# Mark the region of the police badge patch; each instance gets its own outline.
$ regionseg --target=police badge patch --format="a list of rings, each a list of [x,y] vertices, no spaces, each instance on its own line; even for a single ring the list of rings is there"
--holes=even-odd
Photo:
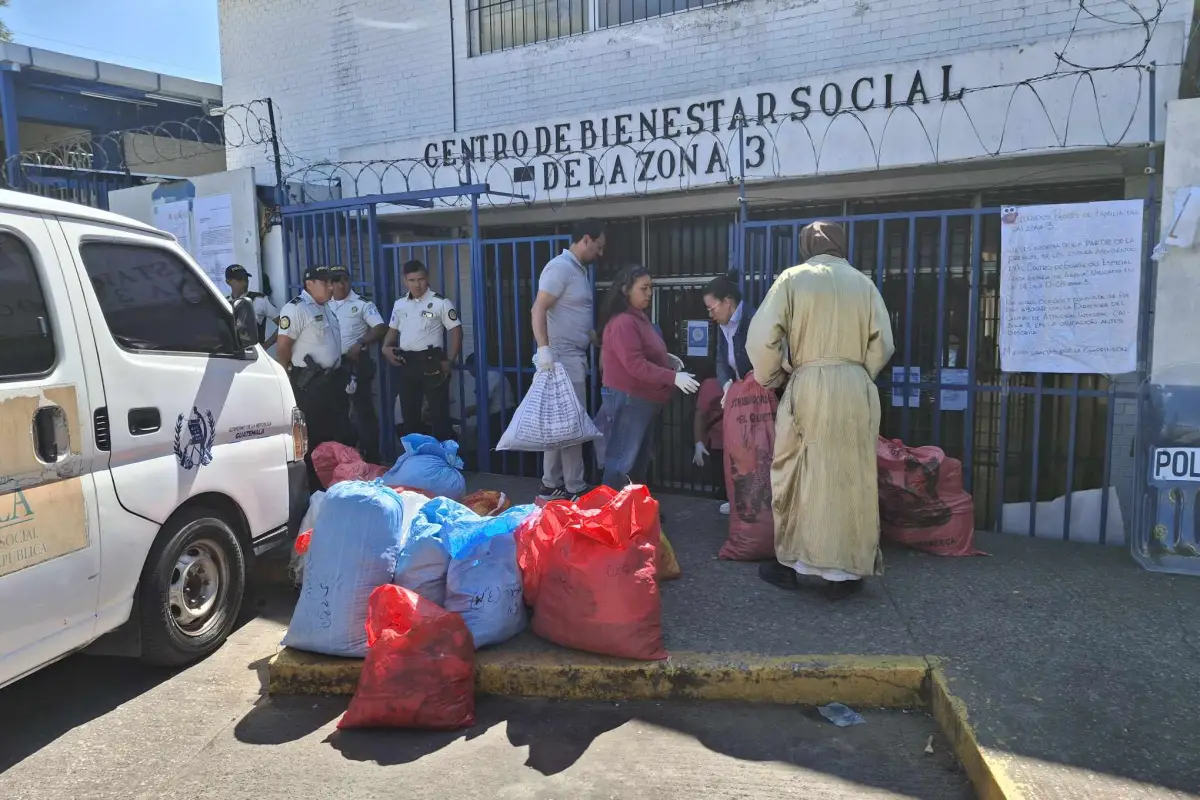
[[[186,441],[182,438],[185,425],[185,415],[179,414],[175,428],[174,452],[182,468],[189,471],[197,467],[210,464],[213,459],[213,447],[215,443],[216,433],[215,421],[211,411],[199,412],[198,408],[194,407],[191,414],[187,419],[186,424],[188,437]]]
[[[452,321],[458,321],[458,314],[456,309],[451,308],[448,312],[447,317]]]
[[[280,316],[278,326],[280,330],[287,330],[290,326],[290,319],[286,316]]]

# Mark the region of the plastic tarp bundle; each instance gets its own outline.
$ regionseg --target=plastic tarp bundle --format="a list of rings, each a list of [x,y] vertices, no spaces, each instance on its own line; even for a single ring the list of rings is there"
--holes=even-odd
[[[537,371],[528,391],[513,415],[509,425],[495,448],[499,451],[542,451],[559,449],[595,440],[601,435],[576,395],[567,372],[561,364],[556,363],[552,371]]]
[[[446,498],[438,498],[428,503],[421,509],[419,527],[423,530],[439,527],[438,539],[445,548],[449,561],[445,576],[445,606],[447,610],[461,614],[472,634],[476,647],[484,647],[505,641],[521,632],[527,624],[523,597],[522,576],[517,563],[514,532],[533,510],[532,506],[517,506],[496,517],[482,517],[464,506]]]
[[[656,556],[660,534],[659,507],[645,486],[631,485],[618,494],[602,486],[573,504],[553,500],[543,508],[535,523],[544,532],[522,538],[541,543],[536,562],[540,573],[535,594],[533,629],[538,635],[559,645],[601,654],[641,660],[660,660],[668,657],[662,641],[661,602],[656,575]]]
[[[466,482],[462,473],[463,463],[458,456],[459,444],[452,440],[441,442],[434,437],[421,434],[408,434],[401,439],[405,452],[382,477],[384,483],[390,486],[402,486],[428,493],[436,497],[446,497],[457,501],[465,495]]]
[[[772,506],[771,473],[775,440],[775,417],[778,401],[773,391],[759,384],[750,372],[745,378],[732,384],[726,396],[723,420],[723,430],[726,486],[730,506],[729,536],[719,552],[719,558],[742,561],[750,561],[774,558],[774,522]]]
[[[964,490],[961,461],[947,457],[939,447],[908,447],[898,440],[889,440],[879,437],[877,444],[877,454],[881,531],[883,538],[929,553],[942,556],[987,555],[973,547],[974,523],[973,497]]]
[[[345,714],[338,724],[338,728],[393,727],[449,730],[473,726],[475,721],[474,664],[474,643],[463,619],[411,591],[392,585],[382,585],[370,594],[366,631],[370,647],[365,658],[358,686]]]
[[[302,590],[282,645],[333,656],[362,657],[367,649],[365,625],[369,595],[377,587],[391,581],[404,530],[406,507],[401,495],[379,484],[354,481],[334,484],[327,492],[311,540],[305,563]]]
[[[356,449],[337,442],[326,442],[317,446],[312,452],[312,463],[318,478],[326,489],[339,482],[356,480],[361,481],[371,481],[384,475],[387,471],[386,467],[365,462],[360,454]]]

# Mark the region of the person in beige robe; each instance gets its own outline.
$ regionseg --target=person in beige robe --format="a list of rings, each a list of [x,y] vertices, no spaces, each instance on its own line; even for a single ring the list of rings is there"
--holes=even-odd
[[[879,396],[874,380],[895,352],[888,310],[872,280],[846,261],[845,233],[838,224],[817,221],[800,231],[800,250],[805,262],[783,272],[772,285],[748,329],[747,350],[757,382],[771,388],[785,387],[776,417],[775,452],[771,471],[776,561],[761,565],[760,576],[775,586],[798,588],[797,574],[823,578],[826,594],[835,599],[858,592],[864,576],[881,574],[876,448],[881,416]]]

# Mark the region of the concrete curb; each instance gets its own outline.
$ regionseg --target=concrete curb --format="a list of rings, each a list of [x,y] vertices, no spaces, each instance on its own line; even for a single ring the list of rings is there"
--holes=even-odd
[[[563,650],[529,652],[483,651],[476,655],[476,688],[482,694],[581,700],[719,700],[820,706],[835,701],[866,708],[927,708],[957,755],[980,800],[1023,800],[1023,794],[1009,779],[1000,760],[981,747],[969,723],[965,704],[953,695],[938,659],[896,656],[815,656],[771,657],[734,653],[674,653],[664,662],[628,661]],[[352,695],[357,685],[363,660],[331,657],[285,648],[268,662],[268,692],[273,695]]]

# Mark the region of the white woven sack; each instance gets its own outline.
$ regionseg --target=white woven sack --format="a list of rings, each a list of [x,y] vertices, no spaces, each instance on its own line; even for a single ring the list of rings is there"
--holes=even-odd
[[[507,429],[497,445],[495,450],[530,451],[555,450],[595,440],[601,435],[576,396],[569,377],[562,365],[556,362],[553,371],[539,371],[534,377],[529,390],[514,413]]]

